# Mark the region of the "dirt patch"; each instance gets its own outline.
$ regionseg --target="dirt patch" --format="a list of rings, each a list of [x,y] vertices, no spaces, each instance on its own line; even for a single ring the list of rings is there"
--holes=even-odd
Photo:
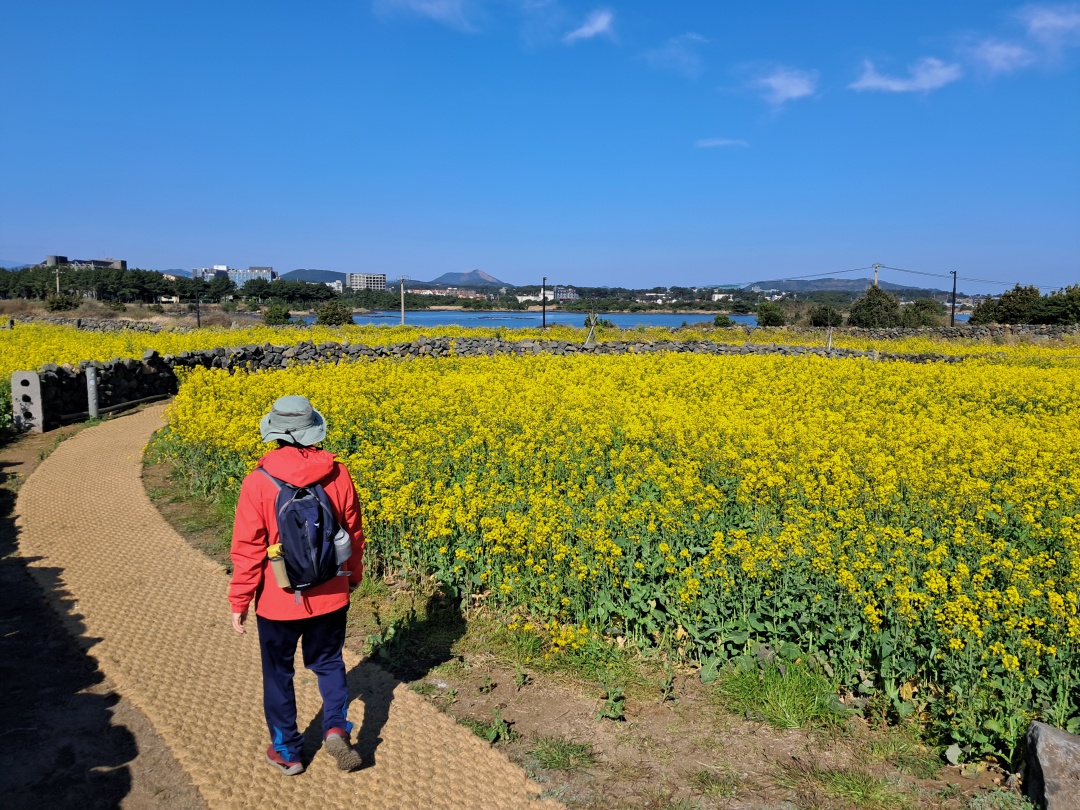
[[[26,558],[20,556],[13,509],[19,487],[49,453],[81,427],[73,426],[44,434],[28,434],[0,449],[0,681],[5,691],[0,706],[0,793],[5,807],[101,808],[202,810],[206,806],[145,716],[114,690],[88,651],[96,640],[85,636],[75,606],[69,599],[55,569],[36,568],[29,572]]]

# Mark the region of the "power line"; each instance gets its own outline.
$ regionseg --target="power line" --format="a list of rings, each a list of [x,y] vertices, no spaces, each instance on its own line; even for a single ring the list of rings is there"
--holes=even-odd
[[[901,272],[926,276],[942,278],[951,278],[951,274],[945,274],[931,273],[923,271],[917,271],[881,265],[881,268],[884,269]]]
[[[941,274],[910,270],[901,268],[891,267],[882,265],[882,269],[933,277],[942,278],[951,278],[951,274]],[[1007,286],[1013,286],[1019,283],[994,280],[979,279],[968,277],[957,276],[957,280],[975,283],[992,284]],[[1049,286],[1029,285],[1041,290],[1057,290],[1062,288],[1059,286]]]
[[[790,276],[780,279],[780,281],[798,280],[819,277],[837,275],[868,270],[872,270],[873,266],[855,268],[847,270],[834,271],[796,276]]]
[[[873,270],[871,265],[866,267],[854,268],[847,270],[833,271],[795,276],[790,276],[778,279],[775,281],[788,281],[839,275],[855,272]],[[738,285],[744,287],[758,282],[751,281]]]
[[[864,267],[854,268],[846,270],[831,271],[780,278],[776,281],[789,281],[836,276],[856,272],[874,270],[874,265]],[[878,265],[878,268],[897,272],[951,280],[953,276],[952,272],[944,273],[937,273],[913,270],[883,265]],[[1020,282],[982,279],[957,275],[957,280],[975,283],[999,285],[1009,287],[1016,286]],[[1062,289],[1062,285],[1054,286],[1028,285],[1040,290],[1056,291]],[[747,282],[737,286],[746,287],[759,282]]]

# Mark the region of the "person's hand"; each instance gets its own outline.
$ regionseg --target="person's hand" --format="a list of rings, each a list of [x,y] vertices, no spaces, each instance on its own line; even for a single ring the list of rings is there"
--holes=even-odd
[[[246,608],[239,612],[234,611],[231,615],[232,619],[232,626],[235,631],[240,634],[246,634],[245,624],[248,614],[248,608]]]

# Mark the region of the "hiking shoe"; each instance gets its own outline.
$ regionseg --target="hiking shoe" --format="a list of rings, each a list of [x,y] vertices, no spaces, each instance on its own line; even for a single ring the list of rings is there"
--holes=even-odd
[[[266,752],[266,761],[271,765],[278,769],[285,775],[290,776],[299,774],[304,771],[304,766],[302,762],[292,762],[287,760],[271,745]]]
[[[350,745],[347,734],[342,728],[332,728],[326,734],[324,741],[324,748],[335,760],[339,769],[345,771],[351,771],[361,768],[363,764],[361,757]]]

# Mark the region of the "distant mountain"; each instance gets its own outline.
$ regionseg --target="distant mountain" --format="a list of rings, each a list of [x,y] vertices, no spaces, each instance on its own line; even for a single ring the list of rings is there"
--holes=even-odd
[[[744,289],[758,287],[763,290],[775,290],[791,292],[804,292],[827,291],[861,293],[873,284],[873,280],[869,278],[852,279],[848,278],[822,278],[818,279],[787,280],[783,279],[761,281],[748,285]],[[916,291],[927,295],[932,294],[944,295],[947,291],[930,288],[926,289],[892,283],[884,281],[879,281],[879,285],[882,289],[900,292]]]
[[[4,260],[0,260],[0,268],[4,268],[10,270],[18,270],[34,266],[33,263],[27,263]]]
[[[463,273],[446,273],[431,281],[430,284],[460,287],[496,287],[511,286],[487,273],[480,270],[474,270]]]
[[[280,275],[280,280],[295,281],[299,281],[313,283],[323,283],[339,281],[344,285],[346,281],[346,274],[341,272],[329,271],[314,269],[297,269]]]

